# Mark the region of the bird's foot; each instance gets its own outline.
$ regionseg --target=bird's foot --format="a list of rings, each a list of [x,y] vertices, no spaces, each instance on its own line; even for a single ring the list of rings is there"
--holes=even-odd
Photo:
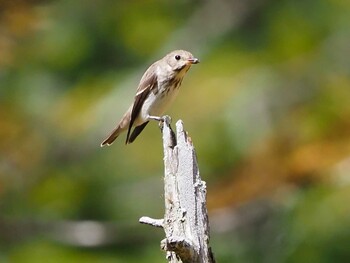
[[[160,121],[159,122],[159,127],[161,130],[162,132],[164,125],[165,122],[165,125],[170,126],[172,120],[170,116],[169,115],[165,115],[163,116],[162,116]]]
[[[160,118],[162,119],[161,122],[163,123],[167,123],[165,124],[170,125],[172,121],[171,117],[169,115],[165,115]]]
[[[149,121],[150,120],[154,120],[159,122],[159,126],[161,130],[162,130],[164,123],[169,126],[171,122],[171,117],[168,115],[160,116],[162,117],[156,116],[150,116],[152,115],[148,116]]]

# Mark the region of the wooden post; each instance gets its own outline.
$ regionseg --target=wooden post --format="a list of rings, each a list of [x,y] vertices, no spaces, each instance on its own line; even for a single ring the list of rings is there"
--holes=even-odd
[[[180,119],[176,124],[176,137],[170,126],[170,118],[166,116],[164,119],[163,131],[164,164],[165,168],[164,185],[165,195],[165,214],[164,219],[153,219],[149,217],[141,217],[139,221],[143,223],[158,227],[163,227],[166,235],[165,239],[161,241],[161,248],[166,251],[166,257],[169,263],[215,263],[214,257],[209,244],[209,225],[206,204],[206,186],[205,182],[201,180],[200,176],[195,151],[191,139],[184,130],[182,121]]]

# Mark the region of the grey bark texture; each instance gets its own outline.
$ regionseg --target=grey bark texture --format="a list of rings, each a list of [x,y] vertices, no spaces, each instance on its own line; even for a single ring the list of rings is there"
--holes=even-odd
[[[214,263],[215,261],[209,243],[209,224],[206,203],[206,184],[200,178],[196,155],[191,139],[187,134],[183,127],[183,123],[180,119],[176,124],[176,137],[170,126],[170,117],[165,117],[162,129],[163,133],[164,163],[165,169],[164,182],[165,212],[164,219],[154,219],[147,217],[140,218],[140,222],[158,227],[163,227],[166,235],[165,239],[161,241],[161,248],[166,251],[166,257],[169,263]]]

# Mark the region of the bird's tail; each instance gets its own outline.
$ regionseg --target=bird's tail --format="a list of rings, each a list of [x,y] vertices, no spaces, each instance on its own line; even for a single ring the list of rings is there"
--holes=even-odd
[[[120,134],[122,132],[119,125],[118,125],[105,140],[101,143],[101,147],[105,146],[106,144],[107,146],[111,145]]]
[[[115,141],[118,136],[128,128],[130,121],[130,114],[128,111],[124,116],[120,122],[105,140],[101,143],[101,147],[105,146],[105,145],[109,146],[110,145]]]

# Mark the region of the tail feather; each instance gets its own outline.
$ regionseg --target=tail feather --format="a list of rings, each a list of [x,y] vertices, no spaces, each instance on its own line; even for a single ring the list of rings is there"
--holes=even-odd
[[[121,132],[120,126],[117,126],[107,138],[101,143],[101,147],[105,146],[106,145],[108,146],[112,144],[120,134]]]
[[[119,123],[116,127],[105,140],[101,143],[101,147],[105,146],[105,145],[109,146],[110,145],[115,141],[118,136],[128,128],[130,120],[130,111],[127,111]]]

